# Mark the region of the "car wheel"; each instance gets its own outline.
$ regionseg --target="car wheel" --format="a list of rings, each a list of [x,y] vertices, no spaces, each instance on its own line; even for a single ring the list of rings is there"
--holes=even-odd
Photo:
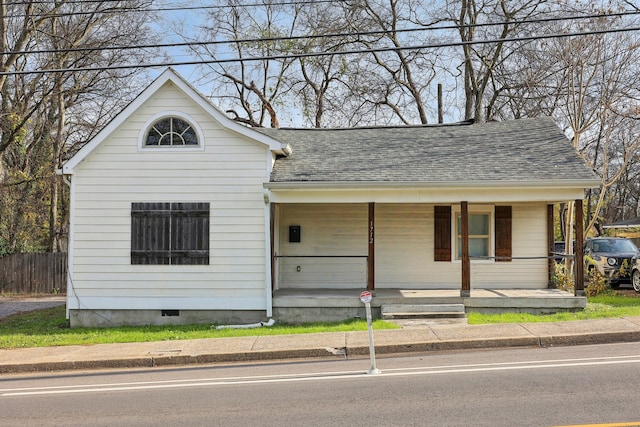
[[[632,275],[632,283],[633,287],[636,292],[640,293],[640,270],[633,270]]]

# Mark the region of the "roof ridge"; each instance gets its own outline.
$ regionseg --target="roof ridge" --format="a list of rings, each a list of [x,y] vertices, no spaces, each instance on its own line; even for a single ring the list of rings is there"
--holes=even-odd
[[[260,128],[262,129],[285,130],[308,131],[312,131],[316,132],[323,131],[337,131],[360,130],[365,130],[370,129],[374,130],[387,129],[396,129],[419,128],[435,128],[442,127],[463,126],[467,126],[475,123],[475,120],[471,119],[472,120],[467,120],[453,123],[433,124],[398,125],[374,125],[366,126],[344,127],[317,128],[291,127],[267,128]]]
[[[302,127],[254,128],[258,130],[277,130],[308,131],[320,132],[323,131],[339,131],[362,130],[406,129],[435,128],[460,127],[475,125],[508,124],[517,121],[522,121],[546,119],[551,119],[551,116],[544,116],[532,117],[524,117],[512,120],[494,120],[486,122],[479,122],[474,119],[471,119],[448,123],[419,124],[401,125],[376,125],[345,127],[332,127],[322,128]]]

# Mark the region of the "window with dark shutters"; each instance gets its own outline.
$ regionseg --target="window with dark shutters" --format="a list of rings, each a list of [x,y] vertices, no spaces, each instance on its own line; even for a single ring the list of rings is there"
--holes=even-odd
[[[435,206],[434,211],[434,261],[451,261],[451,245],[452,241],[451,230],[451,206]]]
[[[434,206],[434,261],[451,261],[452,236],[451,233],[452,221],[451,216],[452,210],[450,206]],[[512,206],[495,206],[494,218],[495,248],[495,253],[496,261],[503,262],[510,262],[512,255]]]
[[[497,262],[511,262],[512,252],[512,206],[495,206],[495,254]]]
[[[131,216],[131,264],[138,264],[209,265],[209,203],[132,203]]]

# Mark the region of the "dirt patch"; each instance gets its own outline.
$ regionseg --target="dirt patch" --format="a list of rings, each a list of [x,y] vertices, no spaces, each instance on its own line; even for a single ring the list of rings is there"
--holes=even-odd
[[[625,288],[622,288],[615,290],[616,293],[627,297],[635,297],[640,298],[640,293],[636,292],[632,289]]]
[[[6,294],[0,293],[0,302],[11,301],[57,301],[55,300],[66,301],[66,295],[62,294]]]
[[[61,306],[64,306],[66,302],[66,298],[64,295],[46,296],[35,296],[29,295],[21,296],[0,296],[0,319],[8,317],[15,314],[26,312]]]

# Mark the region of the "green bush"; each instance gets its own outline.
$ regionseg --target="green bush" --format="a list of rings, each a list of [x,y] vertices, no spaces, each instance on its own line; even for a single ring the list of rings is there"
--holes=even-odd
[[[604,277],[595,269],[590,271],[588,278],[588,282],[585,287],[585,292],[586,296],[590,297],[609,294],[612,292],[610,286],[609,280]],[[551,283],[552,287],[558,289],[572,293],[574,292],[575,281],[572,272],[567,272],[565,265],[565,263],[556,263],[554,266],[554,272],[551,279]],[[625,270],[628,266],[623,265],[620,270],[620,275],[625,274]]]
[[[593,297],[599,295],[610,294],[611,292],[609,281],[596,270],[595,269],[590,272],[588,279],[588,283],[585,288],[585,294],[589,297]]]
[[[615,277],[620,278],[629,277],[631,273],[631,268],[627,259],[624,259],[620,268],[615,274]]]
[[[565,264],[564,262],[560,263],[554,263],[554,272],[551,278],[551,283],[552,287],[558,289],[572,293],[574,292],[574,281],[573,274],[566,271]]]

